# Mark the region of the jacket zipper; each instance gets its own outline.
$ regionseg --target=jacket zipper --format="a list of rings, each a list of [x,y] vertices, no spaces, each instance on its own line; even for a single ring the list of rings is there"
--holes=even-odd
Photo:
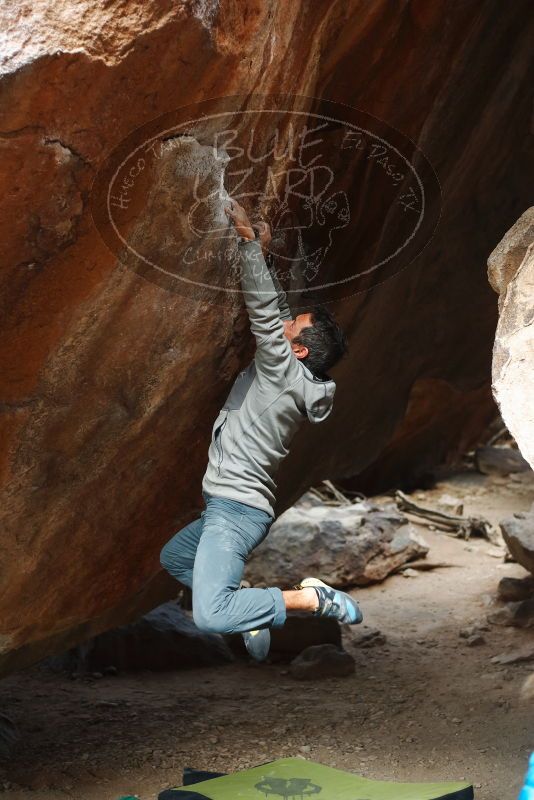
[[[221,438],[223,430],[227,421],[228,417],[227,415],[223,422],[219,427],[216,434],[216,443],[219,456],[217,471],[218,476],[220,476],[220,471],[223,459],[223,451]]]

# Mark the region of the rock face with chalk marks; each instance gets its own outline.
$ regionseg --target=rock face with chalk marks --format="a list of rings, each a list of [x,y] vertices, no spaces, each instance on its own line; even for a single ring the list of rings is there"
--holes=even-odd
[[[0,62],[2,101],[0,108],[0,235],[2,294],[1,492],[0,666],[6,673],[133,618],[176,593],[176,585],[160,571],[158,556],[162,544],[201,510],[200,486],[213,422],[231,384],[254,352],[241,299],[222,304],[171,292],[121,263],[101,239],[90,215],[91,186],[108,153],[133,130],[171,110],[210,97],[259,93],[281,92],[320,97],[360,108],[416,141],[438,174],[443,196],[442,217],[433,239],[409,267],[376,289],[339,300],[334,307],[350,338],[350,356],[332,372],[338,384],[334,414],[322,426],[302,428],[279,475],[279,511],[283,511],[315,481],[364,475],[368,486],[396,480],[450,458],[474,441],[494,413],[490,390],[491,349],[496,321],[496,301],[483,272],[488,253],[526,206],[531,180],[525,164],[529,117],[530,2],[522,0],[504,7],[494,0],[482,4],[414,3],[392,9],[390,2],[333,4],[248,0],[238,3],[124,1],[119,8],[84,1],[59,3],[51,14],[49,2],[23,0],[0,10],[5,41]],[[206,157],[205,190],[220,187],[221,173],[211,167],[202,141],[189,141],[193,167],[176,157],[177,142],[170,139],[162,159],[142,175],[153,213],[142,221],[131,207],[132,237],[148,257],[161,246],[172,270],[173,247],[189,243],[182,210],[186,181]],[[189,264],[195,279],[209,285],[217,267],[201,255]],[[220,216],[220,207],[202,209],[197,224],[208,226]],[[349,224],[345,260],[359,260]],[[327,277],[335,279],[340,267],[334,256],[326,262]],[[362,200],[373,189],[362,185]]]

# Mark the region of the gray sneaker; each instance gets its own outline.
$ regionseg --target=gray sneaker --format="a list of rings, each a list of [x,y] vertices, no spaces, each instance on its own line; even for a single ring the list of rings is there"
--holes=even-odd
[[[248,653],[255,661],[260,662],[264,661],[267,657],[269,652],[271,639],[270,632],[268,628],[256,630],[242,633],[243,639]]]

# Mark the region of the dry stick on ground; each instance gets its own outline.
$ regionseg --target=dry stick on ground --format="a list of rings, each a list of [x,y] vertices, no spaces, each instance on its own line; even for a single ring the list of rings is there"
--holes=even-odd
[[[511,440],[511,435],[510,435],[506,426],[503,426],[492,436],[490,438],[485,444],[486,447],[492,446],[498,442],[503,436],[507,435],[507,438]]]
[[[334,506],[345,505],[352,505],[355,503],[361,502],[367,499],[364,495],[358,492],[350,492],[355,496],[352,500],[344,494],[329,480],[323,480],[322,483],[325,488],[324,492],[316,487],[312,487],[307,491],[326,505]]]
[[[313,487],[308,490],[309,494],[310,494],[316,498],[322,503],[326,505],[339,505],[339,502],[336,500],[329,500],[327,495],[323,493],[315,487]]]
[[[497,537],[489,521],[481,517],[466,517],[454,515],[420,506],[410,499],[398,489],[395,493],[395,499],[398,509],[426,520],[436,528],[452,536],[463,538],[467,540],[473,535],[482,536],[493,543],[497,542]]]
[[[413,569],[419,571],[431,571],[436,569],[456,567],[457,565],[452,563],[444,562],[417,561],[407,562],[401,565],[392,572],[402,572],[408,569]]]
[[[483,517],[466,517],[459,515],[454,515],[434,509],[426,508],[417,504],[408,498],[402,491],[398,490],[393,494],[398,510],[410,514],[424,520],[426,525],[431,525],[437,529],[451,536],[468,539],[473,535],[478,535],[484,537],[496,546],[503,546],[498,533],[494,530],[490,522]],[[348,498],[329,480],[323,480],[322,485],[326,488],[323,492],[316,488],[312,488],[308,491],[325,505],[335,506],[344,505],[351,505],[367,498],[356,496],[353,501]]]
[[[330,480],[324,480],[323,483],[330,491],[339,502],[340,504],[345,505],[352,505],[351,501],[340,491],[334,486]]]

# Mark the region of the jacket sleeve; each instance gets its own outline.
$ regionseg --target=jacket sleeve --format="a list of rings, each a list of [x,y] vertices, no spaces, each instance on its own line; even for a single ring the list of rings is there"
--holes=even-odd
[[[269,264],[267,264],[275,290],[277,294],[277,302],[281,320],[287,320],[292,319],[292,313],[288,305],[286,293],[279,282],[275,272],[271,271]]]
[[[241,271],[241,286],[250,321],[251,330],[256,340],[256,350],[255,361],[258,372],[273,376],[286,373],[291,366],[296,366],[296,359],[284,332],[283,319],[291,319],[291,314],[287,302],[286,295],[276,278],[271,273],[266,264],[259,241],[252,240],[238,243]]]

